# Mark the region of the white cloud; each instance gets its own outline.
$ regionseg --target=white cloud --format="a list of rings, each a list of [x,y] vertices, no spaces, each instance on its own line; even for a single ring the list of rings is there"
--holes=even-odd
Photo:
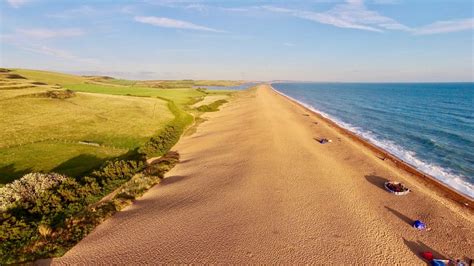
[[[207,27],[194,24],[190,22],[161,17],[147,16],[135,16],[135,21],[159,27],[185,29],[204,31],[215,32],[224,32],[222,31]]]
[[[375,11],[370,10],[365,7],[362,0],[347,0],[345,3],[336,5],[334,8],[324,12],[315,12],[291,9],[282,8],[270,6],[263,6],[264,9],[275,12],[286,13],[296,17],[334,26],[342,28],[348,28],[378,32],[382,32],[385,30],[401,30],[408,31],[411,29],[391,18],[382,15]]]
[[[99,62],[98,60],[90,58],[85,58],[77,56],[67,51],[42,45],[38,46],[30,46],[20,47],[23,49],[32,52],[47,55],[56,57],[62,59],[75,61],[85,63],[91,64],[95,64]]]
[[[295,44],[290,42],[286,42],[282,44],[285,46],[290,47],[291,47],[295,46]]]
[[[416,29],[412,32],[417,35],[423,35],[443,33],[454,32],[466,30],[470,30],[474,29],[474,18],[470,18],[466,19],[462,19],[445,21],[439,21]]]
[[[30,1],[28,0],[7,0],[8,4],[13,7],[16,8],[18,8],[28,3]]]
[[[19,29],[15,30],[21,35],[28,37],[42,39],[46,39],[60,37],[71,37],[80,36],[84,34],[83,30],[76,28],[57,29],[37,28],[33,28],[31,29]]]

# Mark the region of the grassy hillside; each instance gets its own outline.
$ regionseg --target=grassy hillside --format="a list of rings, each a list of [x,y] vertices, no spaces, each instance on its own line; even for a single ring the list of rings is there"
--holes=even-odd
[[[224,100],[213,101],[230,95],[229,91],[211,91],[193,88],[195,81],[166,81],[157,86],[148,83],[139,85],[139,81],[120,80],[109,77],[84,77],[44,71],[0,69],[0,210],[3,214],[0,224],[0,264],[19,263],[52,256],[60,256],[90,232],[98,224],[132,202],[160,180],[179,160],[179,154],[170,150],[192,123],[194,128],[203,119],[199,117],[202,112],[215,111]],[[146,159],[157,156],[161,157],[153,164],[147,164]],[[207,105],[193,106],[204,99]],[[20,177],[20,182],[10,182]]]
[[[228,96],[230,91],[206,91],[193,88],[196,84],[213,84],[205,81],[129,81],[100,76],[91,76],[85,77],[54,72],[18,69],[8,70],[0,68],[0,129],[0,174],[0,185],[7,183],[29,172],[46,172],[53,171],[73,176],[80,176],[97,167],[105,161],[122,155],[132,150],[138,149],[169,124],[177,123],[176,115],[188,112],[199,115],[193,104],[211,95]],[[179,122],[187,124],[192,123],[192,117]],[[175,106],[179,109],[170,110],[170,106]],[[67,93],[67,89],[75,92]]]
[[[14,79],[8,78],[10,74],[3,73],[0,78],[0,119],[0,184],[5,184],[28,172],[35,171],[54,171],[70,175],[77,176],[97,167],[104,161],[124,154],[138,147],[144,143],[174,117],[168,108],[166,101],[156,98],[133,97],[84,93],[75,93],[73,97],[62,99],[52,98],[45,92],[52,91],[59,91],[56,86],[44,85],[34,85],[35,80],[19,78]],[[40,76],[44,73],[36,73],[28,71],[29,76]],[[54,75],[48,74],[49,79]],[[68,76],[69,81],[74,80]],[[66,82],[62,79],[59,83]],[[23,74],[26,72],[14,72]]]
[[[61,73],[45,71],[34,70],[18,69],[14,69],[13,71],[18,74],[30,80],[34,80],[34,81],[46,83],[52,85],[63,85],[70,84],[85,83],[86,79],[80,76],[73,75]]]

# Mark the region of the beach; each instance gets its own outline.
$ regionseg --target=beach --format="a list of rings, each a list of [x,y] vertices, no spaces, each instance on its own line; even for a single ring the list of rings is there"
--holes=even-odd
[[[472,201],[427,178],[423,179],[415,173],[410,173],[393,158],[381,161],[378,150],[352,136],[334,124],[273,90],[269,85],[261,85],[256,88],[240,92],[218,112],[206,114],[207,121],[199,125],[195,134],[183,137],[173,149],[180,153],[180,163],[168,173],[165,179],[128,207],[107,220],[62,257],[53,260],[53,264],[120,264],[143,263],[325,263],[362,264],[424,264],[419,252],[430,251],[438,258],[474,258],[474,220]],[[397,180],[407,185],[413,191],[405,196],[397,196],[386,191],[383,186],[385,180]],[[430,227],[431,231],[418,231],[410,225],[415,220],[422,220]],[[316,139],[330,138],[332,143],[320,144]]]

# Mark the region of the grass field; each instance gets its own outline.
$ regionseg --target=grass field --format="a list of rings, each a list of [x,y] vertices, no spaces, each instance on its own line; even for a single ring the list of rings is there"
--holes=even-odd
[[[94,84],[75,84],[73,85],[66,85],[65,87],[72,90],[80,92],[98,93],[102,94],[117,95],[133,96],[150,97],[160,97],[168,99],[173,101],[177,104],[181,106],[187,105],[189,102],[195,98],[201,97],[205,94],[194,89],[164,89],[141,87],[130,87],[126,86],[118,87],[104,85]]]
[[[80,176],[97,167],[107,160],[121,156],[132,150],[140,147],[175,118],[169,107],[168,101],[172,101],[181,109],[199,116],[192,105],[206,97],[225,96],[230,95],[229,91],[204,91],[193,88],[195,81],[161,81],[161,88],[139,86],[137,81],[120,80],[107,77],[85,77],[46,71],[16,69],[0,73],[0,148],[0,185],[7,183],[29,172],[46,172],[53,171],[73,176]],[[67,88],[76,92],[73,97],[62,99],[48,97],[45,93],[52,91],[62,91]]]
[[[85,83],[86,79],[82,77],[78,76],[60,73],[54,72],[34,70],[18,69],[14,69],[14,72],[28,79],[53,85],[63,85],[70,84]]]

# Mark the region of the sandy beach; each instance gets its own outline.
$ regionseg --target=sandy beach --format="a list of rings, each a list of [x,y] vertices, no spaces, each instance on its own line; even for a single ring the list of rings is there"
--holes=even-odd
[[[438,258],[474,258],[474,215],[471,208],[465,207],[456,200],[463,197],[446,197],[446,191],[403,170],[389,160],[381,160],[372,149],[355,140],[324,119],[272,90],[269,85],[262,85],[254,89],[240,92],[218,112],[206,115],[207,121],[198,126],[196,133],[182,138],[174,148],[181,156],[181,162],[167,174],[166,178],[133,204],[104,222],[64,256],[53,260],[53,264],[217,263],[294,263],[375,264],[427,264],[418,253],[429,250]],[[387,192],[382,186],[386,180],[401,180],[413,190],[407,196],[396,196]],[[410,225],[416,219],[423,220],[430,227],[431,231],[417,231]],[[314,139],[331,138],[332,143],[322,145]]]

